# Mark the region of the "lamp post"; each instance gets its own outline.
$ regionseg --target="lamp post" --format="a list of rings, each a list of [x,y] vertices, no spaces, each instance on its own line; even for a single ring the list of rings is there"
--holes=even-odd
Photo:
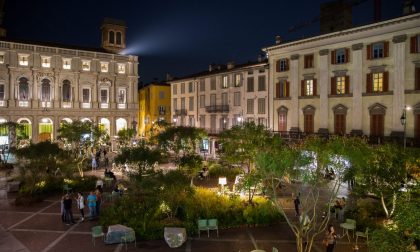
[[[404,127],[403,138],[404,151],[406,148],[406,132],[407,116],[407,110],[410,110],[411,108],[407,106],[404,106],[404,108],[402,114],[400,118],[401,123]]]

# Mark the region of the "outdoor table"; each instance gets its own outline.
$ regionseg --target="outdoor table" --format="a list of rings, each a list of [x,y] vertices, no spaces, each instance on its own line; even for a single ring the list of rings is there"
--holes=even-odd
[[[108,244],[122,243],[121,242],[121,238],[130,232],[130,231],[133,232],[135,231],[131,228],[123,225],[118,224],[116,225],[112,225],[108,227],[108,231],[106,235],[105,243]]]
[[[165,227],[164,230],[164,237],[166,242],[169,246],[171,248],[176,248],[182,246],[182,245],[187,239],[186,230],[185,228],[171,227]]]
[[[352,223],[341,223],[340,226],[343,230],[343,236],[341,237],[347,236],[347,237],[350,243],[350,239],[348,231],[350,230],[354,230],[355,229],[355,225]]]

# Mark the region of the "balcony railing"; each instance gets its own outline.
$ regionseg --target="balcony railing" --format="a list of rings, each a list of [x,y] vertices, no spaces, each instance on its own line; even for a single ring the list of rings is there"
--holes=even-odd
[[[185,109],[176,109],[175,111],[175,115],[187,115],[187,110]]]
[[[210,106],[206,106],[206,112],[209,113],[215,113],[219,112],[222,113],[229,112],[229,105],[212,105]]]

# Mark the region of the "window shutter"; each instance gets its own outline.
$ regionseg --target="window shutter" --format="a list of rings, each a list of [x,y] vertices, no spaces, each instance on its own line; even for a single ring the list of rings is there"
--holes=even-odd
[[[286,71],[290,70],[289,69],[289,59],[286,59]]]
[[[410,43],[410,53],[414,53],[418,52],[416,50],[417,39],[417,36],[413,36],[412,38],[411,36]]]
[[[366,77],[366,93],[372,93],[372,73],[368,73]]]
[[[331,64],[336,64],[336,52],[337,51],[333,50],[331,52]]]
[[[386,41],[384,43],[384,57],[388,57],[389,55],[389,43],[390,42]]]
[[[349,54],[349,50],[347,47],[345,50],[345,62],[348,63],[349,61],[349,56],[350,58]]]
[[[345,76],[345,94],[349,94],[350,93],[349,90],[350,84],[349,80],[349,76]]]
[[[301,96],[305,96],[305,80],[301,80]]]
[[[416,67],[415,70],[415,90],[420,90],[420,67]]]
[[[276,63],[276,72],[280,72],[280,60],[277,60]]]
[[[286,81],[286,97],[290,97],[290,82],[288,81]]]
[[[317,95],[317,79],[313,79],[313,94],[314,96]]]
[[[336,79],[335,77],[331,77],[331,93],[332,95],[336,95]]]
[[[388,92],[389,86],[389,75],[387,71],[385,72],[383,72],[383,92]]]
[[[372,59],[372,45],[370,44],[368,45],[367,46],[367,59],[370,60]]]
[[[276,85],[276,98],[280,98],[280,82],[277,82]]]

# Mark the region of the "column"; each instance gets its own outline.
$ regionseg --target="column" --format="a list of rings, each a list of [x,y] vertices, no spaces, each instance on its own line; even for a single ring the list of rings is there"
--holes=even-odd
[[[363,114],[362,107],[363,80],[363,67],[362,69],[363,63],[363,45],[364,44],[361,43],[352,45],[352,64],[353,64],[352,68],[353,70],[351,74],[352,79],[351,80],[352,89],[353,97],[352,112],[351,116],[352,128],[351,134],[358,135],[363,135],[362,127],[363,123],[363,118],[361,115]]]
[[[16,81],[15,76],[12,71],[8,67],[8,75],[9,77],[7,81],[9,82],[7,83],[6,84],[6,90],[8,90],[8,97],[7,97],[9,101],[8,103],[8,107],[12,107],[10,108],[16,107],[15,94]]]
[[[59,108],[61,104],[60,102],[61,100],[61,90],[60,86],[61,86],[59,82],[59,72],[60,71],[56,70],[54,72],[54,95],[52,101],[54,109],[55,108]]]
[[[267,124],[270,129],[273,130],[275,129],[274,124],[274,95],[275,89],[274,91],[275,80],[274,76],[275,72],[275,64],[276,60],[271,59],[270,61],[269,68],[269,74],[267,74],[267,80],[266,80],[268,87],[267,91],[268,93],[268,117]]]
[[[319,87],[320,103],[319,124],[319,128],[318,133],[328,133],[329,114],[328,85],[329,81],[328,80],[329,74],[328,70],[329,66],[329,49],[324,49],[319,51],[320,58],[319,61]]]
[[[32,104],[31,105],[32,108],[38,108],[40,104],[39,103],[38,98],[39,92],[38,88],[39,84],[39,80],[38,76],[39,74],[38,72],[33,70],[32,73],[32,88],[29,88],[30,92],[30,100]]]
[[[291,103],[291,107],[289,108],[290,114],[290,131],[300,131],[299,126],[299,99],[298,101],[299,93],[299,86],[300,88],[299,79],[299,54],[296,54],[291,56],[290,71],[290,89]]]
[[[405,52],[406,48],[406,43],[407,35],[401,35],[393,37],[393,48],[394,56],[393,60],[394,65],[393,70],[394,68],[393,80],[389,83],[393,83],[393,88],[392,86],[393,94],[392,119],[392,130],[391,135],[395,135],[396,132],[399,136],[404,130],[404,126],[400,123],[400,118],[405,105],[405,62],[406,56]]]
[[[74,75],[74,81],[71,86],[72,86],[72,100],[73,102],[72,107],[76,109],[80,108],[79,90],[79,88],[80,82],[79,84],[80,78],[80,74],[79,72],[75,72]]]

